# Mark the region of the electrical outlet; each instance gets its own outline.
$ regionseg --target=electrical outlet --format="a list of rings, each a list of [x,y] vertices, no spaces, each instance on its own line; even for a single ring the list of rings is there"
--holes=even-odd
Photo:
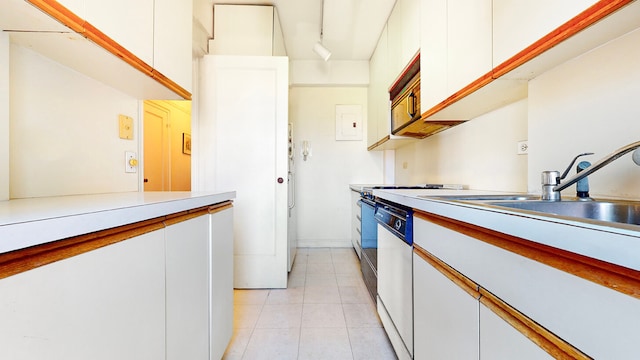
[[[138,161],[136,157],[136,153],[134,152],[127,151],[126,153],[125,151],[125,172],[128,173],[137,173]]]
[[[528,141],[526,140],[522,141],[517,142],[517,154],[520,155],[524,155],[528,154]]]

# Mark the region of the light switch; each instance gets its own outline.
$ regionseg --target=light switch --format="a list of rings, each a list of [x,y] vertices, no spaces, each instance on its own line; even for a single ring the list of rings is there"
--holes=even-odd
[[[133,139],[133,119],[130,117],[121,114],[120,116],[119,114],[119,137],[122,139],[129,139],[129,140]]]
[[[125,173],[136,173],[137,171],[138,161],[135,152],[126,151],[128,152],[125,152]]]

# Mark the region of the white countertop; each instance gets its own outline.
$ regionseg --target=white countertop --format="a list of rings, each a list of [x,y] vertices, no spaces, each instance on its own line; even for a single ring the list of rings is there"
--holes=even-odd
[[[62,239],[133,223],[183,211],[232,200],[236,195],[234,191],[217,193],[173,192],[135,192],[20,199],[0,202],[0,253],[11,251]]]
[[[637,270],[640,270],[640,226],[616,226],[616,224],[599,221],[585,221],[553,216],[538,215],[488,206],[484,204],[437,199],[437,196],[448,195],[469,195],[506,194],[501,192],[465,190],[374,190],[373,194],[381,198],[416,209],[454,219],[525,239]]]

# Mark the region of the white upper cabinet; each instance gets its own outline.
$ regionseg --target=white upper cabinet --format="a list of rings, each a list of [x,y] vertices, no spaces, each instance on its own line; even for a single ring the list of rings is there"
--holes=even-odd
[[[11,42],[34,49],[43,55],[121,91],[140,99],[191,99],[192,84],[193,4],[182,0],[138,0],[133,2],[126,0],[101,1],[95,0],[62,0],[49,5],[39,2],[34,4],[19,0],[9,0],[4,8],[12,16],[7,16],[4,12],[0,14],[0,27],[5,30],[28,30],[11,32]],[[73,14],[67,17],[67,10]]]
[[[457,1],[437,0],[424,0],[421,5],[420,35],[421,53],[421,111],[425,112],[482,76],[492,70],[492,0],[461,0]]]
[[[153,43],[153,67],[161,73],[188,91],[192,92],[192,56],[193,10],[191,1],[171,0],[155,0]]]
[[[385,136],[390,134],[389,107],[389,97],[388,88],[391,77],[388,64],[387,31],[387,27],[385,27],[382,32],[375,50],[370,60],[370,81],[368,89],[367,133],[367,145],[371,146]]]
[[[385,88],[389,88],[400,73],[404,65],[403,65],[401,56],[402,52],[402,20],[401,1],[397,1],[395,6],[387,21],[387,58],[386,75],[384,79]]]
[[[113,0],[109,1],[91,0],[85,0],[85,6],[86,16],[83,18],[88,22],[146,63],[153,66],[154,42],[154,0],[138,0],[134,1],[126,0]]]
[[[401,6],[402,18],[402,44],[401,61],[404,67],[408,64],[413,57],[420,51],[420,14],[421,0],[398,0]]]
[[[388,80],[387,88],[391,86],[420,48],[420,1],[416,0],[398,0],[387,22],[388,44],[388,66],[387,70]]]
[[[581,0],[565,1],[543,0],[536,1],[520,0],[493,0],[493,67],[497,66],[535,42],[597,2],[593,0]]]
[[[443,100],[450,95],[447,90],[447,0],[426,0],[422,2],[421,11],[421,55],[420,59],[421,79],[421,111],[425,111],[431,108]]]
[[[86,12],[86,4],[87,0],[56,0],[56,1],[81,18],[86,18],[87,13]]]
[[[448,64],[447,73],[448,93],[453,94],[488,72],[492,70],[492,0],[459,0],[447,2],[447,60]]]
[[[239,55],[262,56],[284,55],[284,43],[279,21],[274,7],[270,6],[246,5],[214,5],[214,37],[209,42],[209,53],[215,55]]]

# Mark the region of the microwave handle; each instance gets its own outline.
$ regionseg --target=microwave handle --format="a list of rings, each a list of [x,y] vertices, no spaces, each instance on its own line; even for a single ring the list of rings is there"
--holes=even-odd
[[[407,104],[407,113],[412,120],[415,117],[416,113],[416,102],[417,98],[413,91],[409,94]]]

